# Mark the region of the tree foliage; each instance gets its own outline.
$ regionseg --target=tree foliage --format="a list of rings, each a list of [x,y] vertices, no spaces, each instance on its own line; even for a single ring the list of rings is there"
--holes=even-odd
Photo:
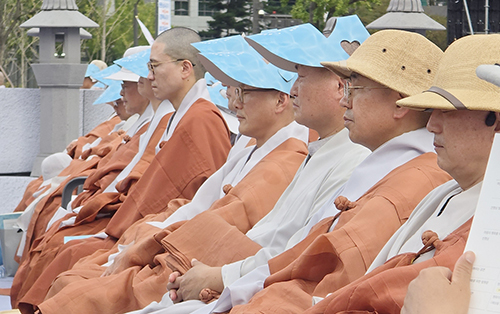
[[[200,35],[204,38],[218,38],[230,35],[233,33],[239,33],[248,32],[249,28],[251,28],[252,23],[249,17],[249,13],[251,5],[251,1],[247,0],[208,0],[208,8],[215,11],[214,15],[212,16],[213,20],[208,22],[209,26],[209,30],[200,32]]]
[[[122,56],[125,50],[133,45],[134,40],[133,36],[134,6],[137,2],[138,15],[142,22],[153,32],[155,25],[155,3],[146,3],[142,0],[115,0],[114,13],[105,15],[104,0],[75,0],[80,12],[97,23],[99,28],[85,29],[92,34],[92,39],[82,40],[82,62],[87,62],[96,59],[102,59],[108,64]],[[30,63],[37,62],[38,58],[38,38],[26,36],[27,30],[18,26],[40,11],[43,0],[1,0],[0,5],[0,65],[7,71],[7,76],[11,78],[15,87],[24,87],[29,86],[28,79],[25,75]],[[139,45],[147,45],[147,41],[139,30]]]
[[[375,7],[379,6],[381,0],[296,0],[295,4],[291,12],[293,18],[301,19],[302,21],[311,23],[320,29],[324,28],[325,21],[334,16],[342,16],[354,13],[361,9],[371,10]],[[282,4],[287,4],[289,0],[282,0]]]

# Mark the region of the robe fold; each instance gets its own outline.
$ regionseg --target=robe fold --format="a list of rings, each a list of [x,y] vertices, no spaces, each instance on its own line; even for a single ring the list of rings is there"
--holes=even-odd
[[[22,198],[19,203],[14,210],[14,212],[20,212],[24,211],[29,204],[37,197],[32,196],[41,186],[44,180],[41,175],[40,177],[29,182],[26,188]]]
[[[307,153],[305,143],[294,138],[290,138],[278,146],[259,161],[235,186],[228,187],[222,179],[220,188],[221,198],[212,203],[210,207],[187,222],[180,221],[169,226],[154,237],[155,247],[140,246],[136,252],[139,257],[150,254],[150,264],[130,267],[119,273],[104,277],[73,281],[57,293],[49,292],[50,297],[38,306],[42,313],[62,312],[69,313],[94,312],[105,313],[119,313],[141,308],[153,301],[159,300],[166,291],[168,277],[172,271],[170,267],[186,271],[190,266],[188,262],[192,258],[215,265],[220,265],[234,261],[257,251],[261,247],[246,238],[245,232],[268,212],[272,209],[274,205],[290,182]],[[114,287],[113,296],[119,297],[119,302],[106,297],[100,298],[110,287]],[[59,277],[54,283],[53,288],[57,288]],[[225,250],[229,244],[235,250]]]
[[[412,211],[425,196],[434,188],[449,180],[449,176],[437,166],[435,153],[428,153],[413,159],[392,171],[376,184],[355,202],[350,202],[338,216],[335,228],[329,233],[329,229],[336,217],[326,218],[316,225],[305,239],[289,250],[269,261],[270,276],[266,279],[264,290],[256,294],[248,304],[234,307],[231,313],[301,313],[312,305],[312,296],[323,297],[355,280],[363,275],[384,245],[396,231],[408,218]]]
[[[83,150],[84,145],[91,143],[97,139],[104,136],[108,134],[112,131],[116,124],[122,121],[119,116],[116,115],[111,118],[97,126],[84,136],[79,137],[78,139],[70,143],[66,149],[68,154],[74,159],[80,158]]]
[[[96,234],[104,230],[116,240],[133,223],[149,213],[148,211],[157,212],[165,209],[170,200],[176,198],[191,199],[201,184],[225,162],[230,146],[228,129],[218,109],[210,101],[200,98],[193,102],[189,109],[178,123],[172,135],[155,156],[156,146],[165,132],[156,132],[157,136],[152,137],[150,142],[154,144],[148,147],[141,159],[134,167],[126,178],[117,183],[117,193],[102,193],[85,204],[78,214],[74,225],[54,231],[51,236],[44,237],[44,243],[34,254],[33,262],[30,266],[29,277],[24,276],[23,289],[17,298],[23,311],[30,312],[31,304],[36,304],[42,301],[45,294],[55,276],[73,265],[51,263],[55,256],[61,252],[64,236],[75,235]],[[40,275],[50,264],[50,276],[37,280]],[[168,119],[163,118],[163,130],[166,130]],[[79,251],[82,255],[92,251],[88,249]],[[99,217],[99,214],[106,214],[114,216]],[[32,287],[36,279],[36,284]]]
[[[403,305],[409,283],[416,278],[421,270],[430,267],[443,266],[453,270],[456,262],[464,251],[472,220],[470,220],[457,229],[443,240],[439,240],[434,243],[435,253],[431,259],[418,263],[412,261],[417,257],[417,253],[406,253],[395,256],[384,264],[347,286],[333,293],[304,313],[310,314],[317,313],[384,313],[399,314]]]

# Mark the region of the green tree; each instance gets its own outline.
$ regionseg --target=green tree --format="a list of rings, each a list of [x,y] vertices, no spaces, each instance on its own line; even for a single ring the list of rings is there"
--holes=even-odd
[[[251,27],[251,21],[249,18],[249,10],[251,2],[247,0],[231,0],[227,1],[217,0],[210,0],[208,4],[209,8],[215,11],[214,15],[212,16],[213,20],[208,22],[209,26],[209,30],[200,32],[200,35],[204,38],[218,38],[230,35],[234,33],[240,33],[247,32]]]
[[[155,15],[155,3],[146,3],[142,0],[114,0],[114,10],[106,15],[106,8],[105,3],[109,4],[110,0],[75,0],[80,12],[99,24],[99,28],[87,29],[92,35],[92,39],[82,40],[82,62],[87,62],[94,59],[102,59],[108,64],[121,57],[126,49],[132,46],[134,41],[133,35],[134,6],[137,2],[139,18],[150,30],[154,30],[156,20]],[[30,63],[37,62],[38,58],[38,38],[27,36],[27,30],[19,27],[23,23],[40,11],[43,0],[0,0],[0,65],[7,71],[7,76],[11,78],[15,87],[35,87],[34,80],[31,84],[27,76]],[[139,45],[148,45],[141,32],[139,36]]]
[[[320,29],[324,28],[325,21],[329,18],[335,16],[340,16],[357,13],[358,10],[363,9],[371,10],[375,7],[379,5],[381,0],[297,0],[291,12],[293,18],[301,19],[302,21],[311,23]],[[282,4],[287,4],[289,0],[282,0]]]

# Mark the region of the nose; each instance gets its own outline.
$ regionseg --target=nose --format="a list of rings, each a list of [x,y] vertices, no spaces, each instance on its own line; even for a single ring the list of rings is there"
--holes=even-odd
[[[344,95],[341,99],[339,105],[340,103],[340,106],[345,108],[347,109],[351,109],[352,107],[351,102],[353,101],[351,100],[348,101],[346,95]]]
[[[428,131],[436,134],[442,132],[442,122],[443,114],[441,110],[434,109],[431,114],[426,127]]]
[[[154,81],[155,78],[153,72],[150,70],[148,73],[147,77],[150,81]]]
[[[298,97],[298,86],[296,85],[298,85],[297,81],[299,80],[296,80],[292,86],[290,91],[290,95],[293,99],[294,98]]]

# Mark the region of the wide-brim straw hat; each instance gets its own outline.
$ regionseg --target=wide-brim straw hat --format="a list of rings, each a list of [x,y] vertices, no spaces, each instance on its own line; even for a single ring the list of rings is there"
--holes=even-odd
[[[474,35],[463,37],[451,44],[445,52],[438,68],[432,87],[420,94],[398,101],[397,104],[403,106],[415,109],[431,109],[454,110],[461,109],[491,111],[500,111],[500,88],[476,76],[476,70],[480,64],[494,64],[500,60],[500,34],[494,34],[492,35]]]
[[[406,96],[418,94],[432,86],[434,76],[443,53],[441,49],[420,34],[398,30],[382,30],[370,36],[347,60],[336,62],[322,62],[321,64],[342,77],[347,78],[354,72],[366,77]]]

